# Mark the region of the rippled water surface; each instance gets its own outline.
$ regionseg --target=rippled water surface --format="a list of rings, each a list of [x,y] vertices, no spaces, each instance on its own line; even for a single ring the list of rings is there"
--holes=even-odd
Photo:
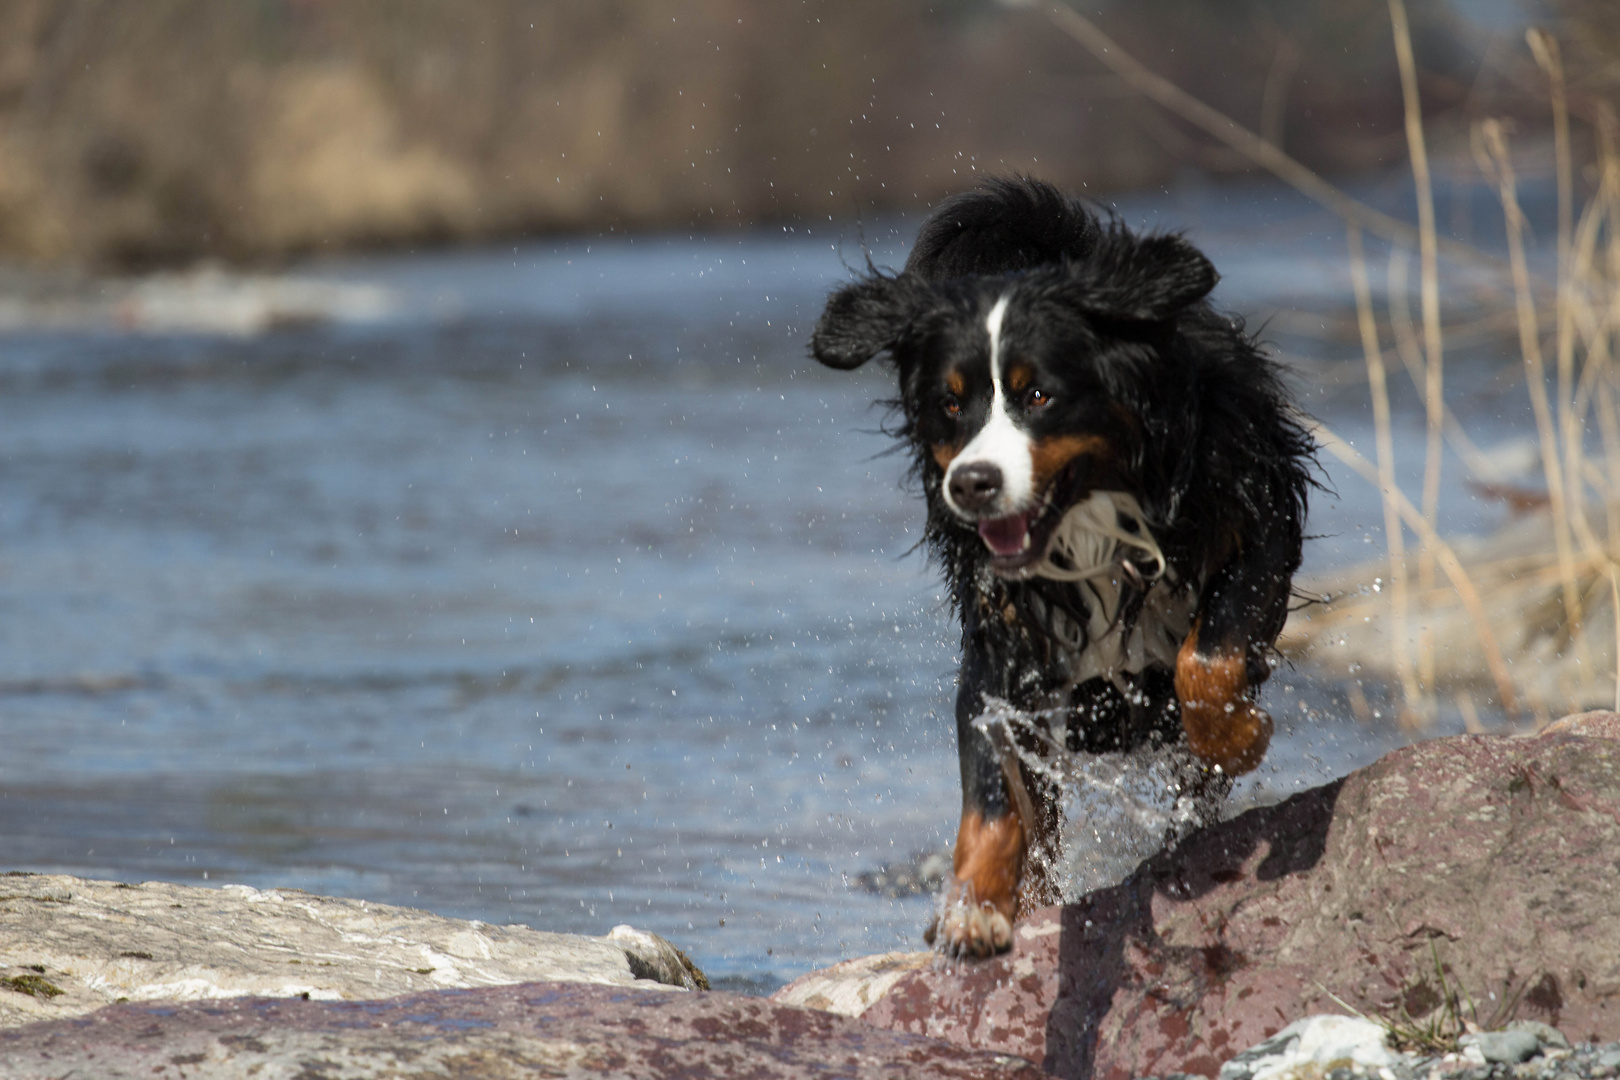
[[[853,227],[724,237],[610,239],[328,264],[306,269],[317,281],[373,285],[392,299],[385,314],[242,336],[18,330],[0,345],[0,865],[94,876],[299,887],[550,929],[600,933],[623,921],[667,935],[731,985],[764,987],[850,953],[916,946],[928,901],[884,898],[857,886],[860,873],[950,843],[959,799],[950,713],[955,636],[933,573],[916,553],[921,504],[899,488],[903,464],[880,432],[884,371],[834,374],[807,362],[804,342],[824,292],[859,256]],[[1218,194],[1131,204],[1134,219],[1189,226],[1228,269],[1221,299],[1249,310],[1327,305],[1344,282],[1338,226],[1273,192],[1232,203]],[[1346,718],[1338,689],[1285,669],[1269,693],[1282,730],[1259,788],[1274,795],[1346,771],[1402,739]],[[1335,475],[1339,490],[1319,498],[1313,566],[1372,556],[1381,517],[1359,481]],[[1336,389],[1301,371],[1306,401],[1354,439],[1371,439],[1357,388]],[[1480,375],[1476,412],[1504,438],[1522,421]],[[1453,527],[1487,528],[1498,510],[1447,491]],[[869,229],[879,260],[899,261],[911,223]],[[1398,436],[1413,446],[1422,432],[1409,397]]]

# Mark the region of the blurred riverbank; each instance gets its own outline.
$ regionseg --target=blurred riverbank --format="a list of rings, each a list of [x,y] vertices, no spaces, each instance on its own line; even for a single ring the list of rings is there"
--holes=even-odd
[[[977,172],[1025,170],[1094,195],[1156,187],[1188,174],[1244,174],[1251,165],[1146,103],[1053,27],[1041,11],[978,0],[912,0],[880,5],[841,0],[763,6],[728,0],[672,8],[655,0],[584,0],[538,5],[511,0],[214,3],[186,0],[108,6],[88,0],[22,0],[0,7],[0,259],[119,268],[183,265],[204,258],[251,261],[358,248],[438,245],[562,231],[712,230],[909,212],[969,184]],[[1261,0],[1236,8],[1185,0],[1102,4],[1098,23],[1150,67],[1324,173],[1370,168],[1405,158],[1399,86],[1384,0]],[[1414,39],[1433,138],[1466,130],[1469,119],[1504,112],[1541,125],[1513,77],[1527,61],[1511,31],[1461,19],[1443,0],[1413,0]]]

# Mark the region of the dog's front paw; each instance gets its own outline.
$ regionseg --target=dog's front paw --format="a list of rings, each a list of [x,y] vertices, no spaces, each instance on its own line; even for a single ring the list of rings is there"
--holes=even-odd
[[[1019,816],[1008,812],[988,819],[980,812],[972,809],[963,814],[953,858],[954,871],[941,890],[936,916],[923,935],[926,942],[951,957],[985,957],[1008,949],[1012,941],[1012,924],[1018,913],[1018,889],[1025,857],[1025,833]]]
[[[949,957],[988,957],[1011,947],[1014,903],[1010,898],[999,905],[988,899],[978,899],[971,883],[952,877],[941,893],[939,910],[923,934],[925,942]]]
[[[1223,702],[1183,702],[1183,724],[1188,746],[1198,757],[1211,766],[1218,766],[1229,776],[1240,776],[1257,768],[1266,753],[1273,731],[1273,722],[1265,711],[1249,701],[1240,700]]]
[[[1198,648],[1198,629],[1194,628],[1178,654],[1175,684],[1181,707],[1182,724],[1188,748],[1207,765],[1220,768],[1226,775],[1235,777],[1254,770],[1263,758],[1274,730],[1270,716],[1253,702],[1245,658],[1240,650],[1216,650],[1206,654]]]

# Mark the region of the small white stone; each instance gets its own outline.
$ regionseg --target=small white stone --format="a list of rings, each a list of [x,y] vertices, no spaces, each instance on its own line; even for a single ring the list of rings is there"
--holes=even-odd
[[[1325,1074],[1335,1068],[1350,1066],[1366,1070],[1385,1069],[1401,1060],[1385,1043],[1385,1028],[1361,1018],[1325,1014],[1305,1018],[1290,1025],[1281,1032],[1222,1066],[1220,1080],[1289,1080]]]

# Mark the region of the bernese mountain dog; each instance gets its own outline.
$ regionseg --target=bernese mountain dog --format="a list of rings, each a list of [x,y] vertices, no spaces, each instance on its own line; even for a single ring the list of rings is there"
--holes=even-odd
[[[963,635],[956,718],[963,801],[951,879],[925,938],[951,955],[984,956],[1007,949],[1019,911],[1059,900],[1060,794],[1049,770],[1032,766],[1043,745],[1091,754],[1157,748],[1177,763],[1171,796],[1197,808],[1193,822],[1213,820],[1235,777],[1257,767],[1274,729],[1255,694],[1272,669],[1300,552],[1314,447],[1273,363],[1236,318],[1217,312],[1206,299],[1219,277],[1208,259],[1178,235],[1137,234],[1041,181],[995,179],[943,203],[925,222],[901,273],[875,270],[832,293],[813,333],[812,353],[823,365],[848,370],[886,353],[899,377],[895,424],[926,498],[925,545],[942,566]],[[992,706],[1032,718],[1042,737],[1001,735],[981,720]]]

